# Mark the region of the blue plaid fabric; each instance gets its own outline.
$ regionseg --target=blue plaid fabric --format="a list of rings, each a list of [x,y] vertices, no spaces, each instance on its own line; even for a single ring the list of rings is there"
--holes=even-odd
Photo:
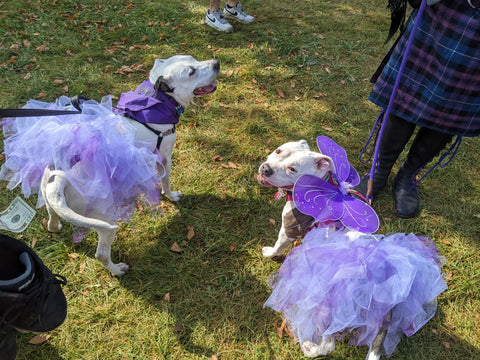
[[[453,135],[472,137],[480,134],[480,10],[471,7],[466,0],[443,0],[434,5],[426,6],[413,42],[392,109],[392,113],[415,124]],[[387,107],[414,21],[416,21],[417,9],[411,15],[404,33],[398,40],[380,66],[373,90],[368,99],[383,109]]]

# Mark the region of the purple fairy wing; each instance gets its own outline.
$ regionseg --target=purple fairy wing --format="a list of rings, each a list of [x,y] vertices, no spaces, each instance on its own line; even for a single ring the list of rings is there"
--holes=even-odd
[[[347,182],[352,186],[356,186],[360,182],[360,178],[357,172],[354,167],[349,164],[348,160],[347,155],[344,149],[334,142],[333,140],[326,136],[317,136],[317,143],[318,147],[322,154],[324,154],[332,158],[335,168],[335,176],[338,182]]]
[[[345,226],[350,229],[356,230],[363,233],[373,233],[377,231],[379,226],[379,219],[376,213],[370,205],[360,200],[349,195],[343,195],[344,212],[342,217],[340,220],[343,224]]]
[[[298,210],[305,214],[312,216],[318,221],[337,220],[341,218],[343,213],[343,206],[342,193],[334,186],[322,179],[318,177],[310,175],[303,175],[295,183],[293,191],[293,199]]]

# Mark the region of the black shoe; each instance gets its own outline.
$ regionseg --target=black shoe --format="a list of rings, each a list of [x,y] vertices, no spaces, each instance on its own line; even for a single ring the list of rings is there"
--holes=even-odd
[[[388,180],[389,172],[383,174],[376,172],[373,179],[372,186],[372,194],[369,195],[374,198],[383,190],[386,188]],[[360,183],[356,186],[351,189],[355,190],[361,194],[365,197],[367,197],[368,185],[369,180],[370,176],[368,174],[360,179]]]
[[[1,324],[1,318],[0,321],[0,360],[13,360],[16,358],[17,350],[16,339],[17,331],[3,323],[3,328]]]
[[[66,280],[61,276],[52,274],[33,250],[20,241],[0,234],[0,318],[10,326],[20,331],[47,332],[56,328],[64,322],[67,312],[67,304],[61,286],[66,284]]]
[[[417,216],[419,211],[419,204],[418,191],[416,185],[413,185],[410,175],[402,175],[400,171],[398,174],[396,174],[392,180],[392,187],[394,202],[394,211],[396,216],[402,218],[413,218]]]

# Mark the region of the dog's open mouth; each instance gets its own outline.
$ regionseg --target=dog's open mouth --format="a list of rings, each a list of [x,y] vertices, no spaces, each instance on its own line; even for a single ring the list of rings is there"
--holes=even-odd
[[[199,96],[201,96],[209,94],[215,91],[217,87],[217,82],[214,80],[213,82],[206,86],[198,88],[193,91],[194,95]]]
[[[275,187],[275,186],[271,184],[260,174],[257,175],[257,180],[260,181],[258,182],[264,186],[269,187]]]

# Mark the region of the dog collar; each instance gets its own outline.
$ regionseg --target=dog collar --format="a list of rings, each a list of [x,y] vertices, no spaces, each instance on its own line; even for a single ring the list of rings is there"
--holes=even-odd
[[[117,113],[128,116],[141,123],[166,124],[178,124],[180,115],[184,112],[184,107],[179,104],[174,98],[162,92],[155,91],[154,86],[147,80],[142,83],[133,91],[122,93],[117,106]]]

